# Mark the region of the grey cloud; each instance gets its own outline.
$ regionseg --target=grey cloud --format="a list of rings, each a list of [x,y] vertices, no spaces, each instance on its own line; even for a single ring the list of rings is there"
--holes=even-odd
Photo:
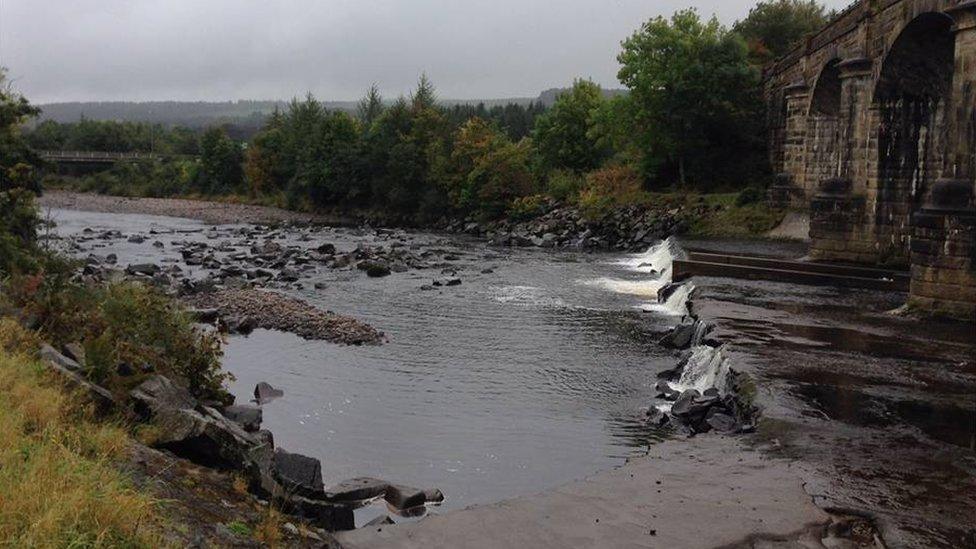
[[[615,87],[619,43],[649,17],[668,14],[689,5],[689,0],[564,0],[560,1],[494,0],[3,0],[0,15],[0,64],[8,68],[17,88],[36,102],[76,100],[204,100],[286,98],[310,91],[323,99],[354,99],[374,81],[391,97],[408,91],[424,70],[432,77],[442,97],[469,98],[532,96],[547,88],[565,85],[575,77],[589,77],[606,86]],[[712,0],[692,2],[705,16],[714,13],[727,24],[745,15],[754,0]],[[842,8],[846,0],[830,0],[830,7]]]

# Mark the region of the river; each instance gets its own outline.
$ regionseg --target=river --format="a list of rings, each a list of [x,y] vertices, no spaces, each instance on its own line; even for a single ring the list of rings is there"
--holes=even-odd
[[[264,406],[265,427],[273,431],[278,446],[321,459],[326,485],[357,476],[374,476],[409,485],[440,488],[448,497],[440,511],[536,493],[620,464],[665,436],[644,424],[640,410],[652,401],[657,372],[674,366],[678,357],[655,344],[660,334],[680,320],[680,307],[660,307],[654,298],[669,257],[666,248],[636,255],[488,248],[482,241],[420,233],[383,233],[353,229],[313,228],[273,232],[281,244],[315,247],[328,241],[342,251],[396,241],[419,251],[434,250],[450,264],[373,279],[354,268],[334,270],[319,266],[283,291],[315,305],[368,322],[386,334],[387,342],[377,346],[348,347],[265,330],[227,340],[224,365],[237,379],[229,386],[240,402],[250,400],[255,383],[265,381],[284,391],[285,396]],[[78,256],[117,254],[119,266],[137,263],[179,264],[191,277],[205,275],[205,269],[183,265],[178,247],[188,241],[229,242],[227,253],[244,248],[234,232],[243,226],[210,227],[194,220],[155,216],[51,210],[57,233],[76,243],[71,251]],[[442,270],[461,279],[460,286],[431,288],[432,280],[443,277]],[[121,237],[97,238],[106,231],[121,231]],[[135,234],[147,238],[142,242],[128,241]]]

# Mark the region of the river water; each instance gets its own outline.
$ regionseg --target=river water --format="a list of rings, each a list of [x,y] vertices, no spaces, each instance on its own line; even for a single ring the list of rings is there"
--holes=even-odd
[[[419,233],[378,235],[373,231],[323,228],[279,233],[281,243],[313,248],[328,241],[343,251],[396,239],[414,248],[452,255],[450,265],[370,279],[356,269],[332,270],[322,266],[285,292],[321,307],[366,321],[385,333],[387,342],[376,346],[348,347],[265,330],[227,341],[223,366],[237,377],[230,387],[240,402],[250,400],[255,383],[265,381],[284,391],[285,396],[264,406],[265,427],[273,431],[278,446],[321,459],[326,485],[356,476],[374,476],[413,486],[439,488],[448,496],[442,511],[536,493],[620,464],[664,436],[644,425],[639,409],[652,401],[657,372],[675,366],[676,356],[655,344],[659,334],[680,320],[680,309],[657,306],[656,293],[670,254],[663,248],[637,255],[489,248],[481,241]],[[234,226],[209,227],[193,220],[142,215],[106,214],[57,210],[50,212],[60,235],[82,240],[72,252],[79,256],[117,254],[119,266],[140,262],[177,263],[179,242],[231,240]],[[425,289],[445,269],[456,270],[461,286]],[[89,237],[108,230],[122,231],[123,238],[102,239]],[[130,235],[145,235],[145,243],[128,242]],[[194,277],[205,274],[178,263]]]

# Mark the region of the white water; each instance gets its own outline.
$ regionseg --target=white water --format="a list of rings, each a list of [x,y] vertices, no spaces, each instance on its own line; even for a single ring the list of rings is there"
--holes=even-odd
[[[692,348],[690,357],[678,381],[671,384],[674,389],[680,392],[690,389],[694,389],[703,392],[710,388],[716,388],[723,396],[727,391],[729,369],[728,362],[724,356],[721,349],[703,345],[700,345]]]
[[[692,284],[686,284],[677,290],[662,304],[658,299],[659,292],[672,281],[672,267],[674,259],[683,257],[684,253],[671,237],[649,248],[646,252],[631,255],[612,263],[632,272],[649,275],[636,280],[606,277],[585,281],[581,284],[601,288],[611,292],[648,298],[647,302],[641,304],[636,307],[646,311],[682,317],[688,313],[686,303],[693,288]]]

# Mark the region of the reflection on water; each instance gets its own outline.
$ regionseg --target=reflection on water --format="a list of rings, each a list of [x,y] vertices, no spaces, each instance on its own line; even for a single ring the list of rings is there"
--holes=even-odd
[[[421,234],[404,234],[402,243],[422,250],[436,247],[458,257],[449,264],[463,284],[430,290],[430,281],[441,276],[442,266],[371,280],[355,269],[333,271],[319,266],[311,279],[287,291],[318,306],[365,320],[384,332],[390,341],[380,346],[348,347],[301,339],[290,334],[259,330],[247,338],[233,338],[226,349],[224,365],[237,377],[231,388],[240,400],[250,400],[256,382],[267,381],[286,395],[264,406],[265,423],[280,446],[321,459],[326,484],[366,474],[410,485],[440,488],[447,496],[446,509],[538,492],[622,463],[662,436],[644,425],[639,410],[653,399],[657,372],[674,366],[675,358],[655,345],[658,333],[679,320],[672,314],[643,312],[638,306],[653,298],[653,292],[630,292],[593,282],[603,279],[662,285],[670,264],[666,254],[596,255],[536,250],[489,250],[481,243]],[[185,232],[204,227],[194,222],[142,216],[56,212],[63,234],[79,234],[85,228],[122,230],[126,235],[155,227],[157,233],[142,246],[121,240],[99,242],[98,254],[117,253],[121,264],[180,257],[174,241],[209,241],[204,233]],[[361,244],[378,245],[375,235],[340,229],[323,229],[283,235],[282,243],[313,248],[329,241],[345,252]],[[163,249],[150,245],[160,239]]]

